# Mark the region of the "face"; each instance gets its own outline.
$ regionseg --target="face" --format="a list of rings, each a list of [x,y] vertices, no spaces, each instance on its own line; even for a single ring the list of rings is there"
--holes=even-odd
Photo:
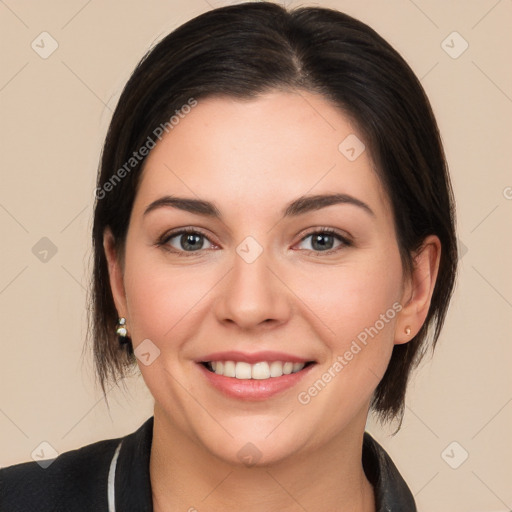
[[[394,344],[407,341],[401,337],[408,285],[404,278],[389,201],[374,170],[362,137],[342,112],[322,97],[310,93],[274,92],[246,102],[227,98],[208,98],[200,101],[152,150],[146,161],[129,224],[122,268],[110,257],[112,286],[119,314],[126,317],[142,375],[170,429],[180,433],[201,449],[227,461],[240,462],[245,450],[257,452],[260,463],[273,462],[331,445],[348,433],[363,430],[371,396],[386,369]]]

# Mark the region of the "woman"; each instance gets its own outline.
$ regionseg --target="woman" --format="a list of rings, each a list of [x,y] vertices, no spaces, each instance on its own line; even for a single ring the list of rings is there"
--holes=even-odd
[[[249,511],[415,511],[414,498],[388,455],[364,429],[370,409],[384,421],[402,418],[408,376],[424,351],[438,339],[454,284],[457,258],[451,185],[436,122],[422,87],[403,59],[368,26],[340,12],[319,8],[287,9],[262,1],[212,10],[186,23],[162,40],[139,64],[122,93],[105,142],[97,186],[93,238],[95,257],[92,304],[92,331],[97,371],[103,390],[137,365],[155,400],[154,417],[125,438],[102,441],[61,455],[44,470],[34,462],[2,469],[3,510],[216,511],[238,509]]]

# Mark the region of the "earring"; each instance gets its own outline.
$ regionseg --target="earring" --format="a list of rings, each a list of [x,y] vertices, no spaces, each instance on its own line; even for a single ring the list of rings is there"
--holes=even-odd
[[[131,338],[128,335],[126,324],[126,319],[122,316],[118,321],[116,328],[116,332],[118,339],[119,346],[122,350],[126,350],[126,351],[130,357],[134,354],[132,342]]]
[[[118,336],[118,340],[121,345],[128,343],[130,341],[128,335],[127,337],[126,318],[123,317],[119,318],[118,323],[116,327],[116,333]]]
[[[404,331],[407,336],[409,336],[411,334],[411,330],[410,326],[406,326],[405,330]]]

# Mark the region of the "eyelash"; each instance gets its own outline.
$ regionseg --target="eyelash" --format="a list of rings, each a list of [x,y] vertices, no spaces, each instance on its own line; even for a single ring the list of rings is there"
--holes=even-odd
[[[196,228],[183,228],[176,231],[168,232],[161,236],[155,245],[171,253],[181,257],[188,257],[196,255],[204,250],[211,250],[209,249],[201,249],[197,251],[190,251],[176,250],[175,248],[171,248],[168,244],[171,239],[184,234],[196,234],[206,238],[211,244],[215,245],[205,234]],[[299,242],[300,243],[312,235],[323,234],[331,235],[341,242],[342,244],[336,248],[325,251],[306,250],[309,254],[313,253],[316,255],[329,255],[339,251],[341,249],[353,246],[353,242],[347,237],[342,235],[337,231],[331,228],[325,227],[318,228],[303,235]]]

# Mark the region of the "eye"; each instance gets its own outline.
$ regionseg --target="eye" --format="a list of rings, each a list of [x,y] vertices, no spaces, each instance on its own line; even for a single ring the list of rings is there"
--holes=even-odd
[[[195,229],[190,228],[164,234],[156,244],[179,256],[187,256],[205,250],[217,247],[208,238],[205,234]],[[345,247],[351,246],[352,242],[346,237],[329,228],[324,228],[312,232],[303,237],[299,243],[299,247],[307,251],[328,254],[335,252]],[[300,247],[301,243],[304,247]]]
[[[318,231],[312,232],[302,238],[300,243],[307,246],[302,249],[318,252],[329,253],[335,252],[341,248],[351,246],[350,240],[331,229],[323,229]]]
[[[197,252],[203,249],[209,249],[213,247],[213,245],[206,236],[197,230],[187,229],[182,229],[180,231],[164,235],[157,245],[163,246],[169,250],[179,253],[188,252]],[[205,246],[205,243],[210,245]]]

